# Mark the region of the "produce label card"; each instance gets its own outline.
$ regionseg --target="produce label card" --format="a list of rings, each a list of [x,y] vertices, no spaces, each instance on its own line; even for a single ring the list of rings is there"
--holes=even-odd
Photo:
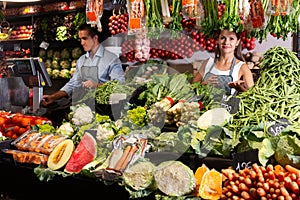
[[[132,29],[136,29],[141,28],[141,19],[139,18],[131,18],[130,21],[130,28]]]
[[[251,168],[252,164],[257,163],[259,163],[258,156],[258,151],[256,148],[255,150],[251,150],[238,153],[234,153],[233,156],[233,166],[236,171],[243,170],[241,169],[247,168]]]
[[[288,119],[282,118],[280,119],[276,122],[271,122],[272,126],[271,124],[268,128],[268,132],[272,135],[275,136],[281,133],[283,129],[284,129],[290,125],[292,124],[287,120]]]
[[[231,96],[224,95],[221,101],[221,107],[225,108],[230,114],[234,114],[238,112],[239,109],[240,99],[235,97]]]

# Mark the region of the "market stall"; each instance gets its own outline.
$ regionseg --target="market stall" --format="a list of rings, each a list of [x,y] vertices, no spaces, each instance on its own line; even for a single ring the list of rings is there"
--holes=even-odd
[[[262,53],[255,52],[255,40],[263,42],[268,34],[284,39],[290,34],[298,31],[299,1],[282,1],[280,5],[270,1],[172,1],[140,0],[125,2],[118,0],[108,24],[101,23],[103,4],[94,9],[95,1],[87,1],[85,15],[87,22],[98,27],[99,31],[108,28],[112,37],[119,39],[105,42],[107,48],[119,54],[126,66],[126,85],[112,80],[94,90],[90,90],[82,100],[71,105],[62,103],[65,107],[63,120],[53,122],[61,110],[54,108],[45,115],[41,116],[7,110],[0,111],[1,142],[0,171],[1,183],[0,192],[17,199],[38,198],[59,198],[59,195],[70,198],[88,198],[100,195],[121,199],[137,198],[146,199],[264,199],[298,199],[300,182],[299,141],[300,115],[298,102],[300,98],[299,87],[299,74],[300,62],[295,52],[280,46],[275,45]],[[233,29],[242,33],[241,41],[245,54],[247,62],[255,77],[255,85],[245,92],[234,95],[225,95],[224,91],[211,86],[192,82],[193,70],[205,59],[209,58],[216,47],[216,32],[220,29]],[[79,48],[69,51],[64,48],[61,53],[50,49],[39,52],[46,65],[47,73],[54,78],[53,69],[58,75],[59,69],[68,75],[72,67],[69,61],[78,57]],[[88,107],[85,103],[92,96],[96,107]],[[27,184],[33,186],[32,190],[22,186]]]

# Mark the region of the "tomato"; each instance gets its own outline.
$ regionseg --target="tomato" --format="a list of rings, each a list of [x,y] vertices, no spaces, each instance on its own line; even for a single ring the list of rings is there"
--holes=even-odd
[[[20,127],[19,130],[19,135],[23,134],[26,130],[26,128]]]
[[[5,123],[5,118],[1,116],[0,119],[0,126],[4,125]]]
[[[18,136],[15,132],[14,134],[12,134],[11,138],[14,139],[18,138]]]
[[[15,125],[13,130],[15,134],[16,133],[20,133],[19,132],[20,127],[17,125]]]
[[[42,124],[43,122],[44,121],[40,118],[36,118],[38,119],[35,119],[34,123],[35,125],[38,124]]]
[[[20,125],[19,126],[21,125],[23,116],[19,114],[17,114],[13,116],[12,119],[12,123],[16,125]]]
[[[12,138],[12,135],[15,133],[13,131],[10,131],[6,132],[5,136],[8,137]]]
[[[31,124],[31,118],[29,117],[23,117],[21,123],[22,126],[25,127]]]

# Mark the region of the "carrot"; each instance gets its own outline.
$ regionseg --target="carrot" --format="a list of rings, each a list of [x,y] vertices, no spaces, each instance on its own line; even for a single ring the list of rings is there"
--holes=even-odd
[[[300,177],[299,178],[298,177],[296,181],[298,185],[300,185]]]
[[[262,188],[257,188],[257,192],[258,196],[262,197],[266,196],[266,191]]]
[[[232,191],[235,193],[239,193],[239,189],[238,186],[234,185],[230,186],[232,187]]]
[[[274,166],[272,164],[268,164],[266,168],[267,171],[269,172],[274,170]]]
[[[265,181],[265,179],[263,175],[262,175],[258,177],[258,181],[262,183],[266,182]]]
[[[272,194],[271,198],[273,199],[277,199],[277,194]]]
[[[256,178],[256,172],[253,170],[250,171],[250,176],[251,180],[255,180]]]
[[[274,180],[275,179],[275,175],[274,171],[269,171],[268,173],[268,177],[270,180]]]
[[[265,191],[269,191],[270,189],[269,183],[265,182],[264,184],[263,182],[263,188]]]
[[[257,163],[253,163],[252,165],[252,169],[255,170],[256,173],[261,172],[259,165]]]
[[[299,195],[299,185],[294,181],[293,180],[290,184],[289,188],[293,191],[292,192],[298,195]]]
[[[247,176],[244,180],[244,182],[248,187],[252,185],[252,182],[250,178],[248,177]]]
[[[290,188],[292,181],[290,177],[289,177],[285,177],[284,180],[283,185],[288,189],[292,189]]]
[[[281,4],[282,10],[286,10],[286,5],[287,7],[286,3],[286,0],[282,0]]]
[[[279,200],[285,200],[285,197],[281,195],[276,198]]]
[[[254,198],[257,199],[258,198],[257,189],[255,188],[250,188],[249,191],[250,195]]]
[[[297,177],[300,177],[300,170],[295,167],[293,167],[293,166],[288,164],[288,165],[285,166],[285,168],[288,172],[293,173],[297,175]]]
[[[227,178],[227,179],[231,181],[234,180],[234,175],[236,172],[232,169],[222,169],[221,171],[223,176]]]
[[[291,193],[290,195],[292,199],[297,199],[298,196],[299,198],[299,194]]]
[[[275,8],[275,12],[278,13],[279,11],[280,4],[280,0],[275,0],[275,6],[274,4]]]
[[[232,197],[233,193],[229,191],[225,194],[227,198],[228,196],[229,198]]]
[[[241,197],[245,199],[245,200],[249,200],[252,199],[250,195],[247,191],[242,191],[241,193]]]
[[[240,183],[239,185],[239,189],[242,191],[248,191],[249,189],[246,185],[245,183]]]
[[[286,173],[284,172],[279,172],[277,176],[279,181],[284,181],[285,176],[286,178]]]
[[[289,192],[287,190],[284,186],[281,186],[280,189],[281,194],[285,197],[289,196]]]
[[[280,183],[278,182],[274,182],[273,188],[274,187],[276,189],[278,189],[280,187]]]
[[[120,170],[124,161],[125,161],[131,149],[131,146],[127,146],[123,152],[123,153],[121,157],[115,167],[115,170]]]
[[[275,0],[271,0],[271,5],[274,6],[275,6]]]
[[[289,175],[288,175],[292,181],[296,181],[297,179],[297,175],[293,173],[289,173]]]
[[[138,147],[139,146],[135,145],[131,147],[130,151],[129,151],[127,156],[123,163],[122,164],[121,168],[120,169],[121,171],[125,170],[128,165],[130,162],[133,156],[138,149]]]

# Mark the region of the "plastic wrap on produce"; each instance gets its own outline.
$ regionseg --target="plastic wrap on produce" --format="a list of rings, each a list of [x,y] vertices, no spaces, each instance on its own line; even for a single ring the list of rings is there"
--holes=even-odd
[[[146,149],[147,145],[147,138],[141,134],[133,134],[131,135],[127,135],[125,136],[123,135],[117,138],[113,141],[113,145],[114,149],[109,157],[108,168],[107,166],[106,171],[114,173],[121,173],[121,174],[126,170],[128,166],[134,163],[137,159],[142,158],[145,156]]]
[[[127,0],[127,7],[129,15],[129,26],[128,31],[129,29],[129,34],[131,34],[143,27],[145,26],[145,17],[146,17],[145,13],[145,9],[144,0]]]
[[[103,7],[104,3],[103,0],[87,0],[86,9],[86,23],[97,27],[100,32],[102,31],[101,18],[103,14]]]
[[[136,60],[143,62],[147,61],[150,57],[150,40],[147,35],[148,31],[147,28],[142,28],[137,31],[136,30],[135,37],[135,56]]]

